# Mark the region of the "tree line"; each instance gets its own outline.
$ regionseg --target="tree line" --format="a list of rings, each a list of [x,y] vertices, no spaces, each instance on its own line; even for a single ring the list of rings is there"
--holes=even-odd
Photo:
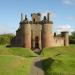
[[[5,44],[10,45],[11,39],[16,35],[12,34],[1,34],[0,37],[0,45],[7,45]]]

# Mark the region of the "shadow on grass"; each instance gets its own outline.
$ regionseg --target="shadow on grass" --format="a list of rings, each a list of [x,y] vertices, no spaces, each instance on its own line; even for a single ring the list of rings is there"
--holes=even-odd
[[[49,58],[35,62],[35,66],[43,70],[45,74],[46,75],[53,75],[49,73],[48,74],[48,69],[49,69],[51,73],[52,69],[51,68],[53,61],[54,63],[54,59],[50,58]]]
[[[39,52],[34,52],[39,55],[40,55],[42,51],[41,49]]]

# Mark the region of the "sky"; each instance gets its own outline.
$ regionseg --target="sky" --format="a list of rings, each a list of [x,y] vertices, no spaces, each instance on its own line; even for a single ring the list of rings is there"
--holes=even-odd
[[[20,19],[21,13],[24,13],[24,16],[26,13],[30,21],[31,17],[31,13],[37,12],[36,13],[40,12],[42,15],[46,15],[47,12],[50,12],[51,14],[51,19],[53,22],[53,31],[56,32],[54,31],[59,32],[61,30],[69,30],[70,32],[75,30],[75,0],[0,0],[0,34],[7,33],[14,33],[14,35],[17,29],[18,29],[21,18]]]

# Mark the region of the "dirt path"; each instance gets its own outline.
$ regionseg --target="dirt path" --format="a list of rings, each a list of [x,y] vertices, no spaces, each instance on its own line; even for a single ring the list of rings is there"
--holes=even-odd
[[[40,62],[41,58],[39,56],[35,58],[33,62],[31,70],[30,75],[44,75],[44,70],[43,72],[41,61]]]

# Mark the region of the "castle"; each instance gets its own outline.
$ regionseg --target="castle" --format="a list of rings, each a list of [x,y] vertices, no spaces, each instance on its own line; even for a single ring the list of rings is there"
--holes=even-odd
[[[50,16],[52,14],[48,13],[47,12],[47,16],[44,16],[42,21],[41,19],[41,14],[39,13],[33,13],[32,15],[31,13],[32,20],[30,21],[29,22],[27,17],[26,15],[24,20],[23,17],[24,17],[22,13],[21,15],[21,18],[20,25],[17,31],[16,32],[16,36],[11,40],[11,44],[12,46],[21,47],[33,49],[39,48],[40,49],[51,47],[60,46],[68,46],[69,45],[69,41],[68,32],[64,31],[66,32],[61,32],[61,36],[57,36],[55,32],[54,35],[52,31],[52,26],[53,22],[51,21]]]

